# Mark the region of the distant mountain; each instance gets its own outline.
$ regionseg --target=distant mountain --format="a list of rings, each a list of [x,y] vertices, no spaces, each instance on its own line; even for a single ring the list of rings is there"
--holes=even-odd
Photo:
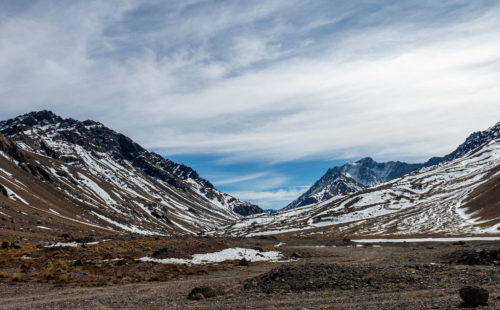
[[[232,235],[250,235],[288,233],[305,236],[313,234],[354,237],[365,236],[440,236],[482,234],[500,235],[500,122],[485,131],[473,133],[455,151],[441,158],[433,158],[422,167],[393,180],[357,191],[334,196],[327,200],[291,210],[282,211],[276,214],[261,214],[245,218],[239,224],[221,228],[221,233]],[[368,159],[334,169],[340,175],[337,180],[351,179],[355,186],[366,185],[391,176],[391,165],[377,164]],[[395,169],[395,174],[403,173],[404,170]],[[438,162],[434,166],[429,162]],[[402,165],[406,169],[413,168]]]
[[[258,206],[240,200],[228,194],[219,191],[208,181],[200,177],[196,171],[184,165],[175,163],[155,153],[146,150],[129,138],[106,127],[100,123],[88,120],[83,122],[72,119],[64,119],[49,111],[41,111],[27,114],[0,122],[0,133],[6,136],[3,145],[11,145],[16,151],[3,152],[0,160],[4,166],[0,182],[6,190],[13,194],[17,202],[28,201],[33,205],[40,204],[41,200],[36,203],[36,197],[44,195],[41,193],[27,192],[19,184],[25,182],[28,176],[17,170],[22,169],[43,182],[37,185],[41,191],[58,191],[60,196],[78,206],[68,207],[74,213],[71,218],[80,217],[99,226],[128,231],[149,231],[166,233],[174,231],[200,231],[237,219],[241,215],[247,215],[263,212]],[[11,155],[15,153],[31,159],[25,162]],[[64,213],[64,206],[56,206],[54,208]],[[24,181],[17,180],[13,176],[18,174]],[[107,225],[98,225],[103,221],[107,221]]]
[[[303,194],[281,210],[287,210],[328,200],[332,197],[339,194],[353,192],[395,179],[426,165],[424,164],[412,164],[396,161],[392,161],[384,163],[378,163],[368,156],[355,162],[351,162],[339,167],[331,168]]]
[[[401,177],[406,174],[420,168],[434,165],[446,161],[453,160],[498,138],[499,133],[498,124],[488,130],[473,133],[453,152],[443,157],[433,157],[424,163],[418,164],[412,164],[396,161],[392,161],[384,163],[377,163],[372,158],[367,157],[355,162],[351,162],[339,167],[331,168],[304,193],[281,210],[288,210],[303,206],[325,201],[338,194],[354,192],[380,184]]]

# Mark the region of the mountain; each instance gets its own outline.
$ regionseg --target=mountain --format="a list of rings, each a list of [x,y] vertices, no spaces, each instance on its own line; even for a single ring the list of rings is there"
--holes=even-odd
[[[474,132],[453,152],[443,157],[433,157],[424,163],[418,164],[412,164],[396,161],[392,161],[384,163],[377,163],[372,158],[367,157],[355,162],[351,162],[339,167],[331,168],[303,194],[282,209],[283,210],[290,210],[299,207],[325,201],[334,196],[344,193],[354,192],[380,184],[400,177],[410,172],[420,168],[434,165],[438,163],[455,159],[467,153],[484,145],[490,141],[498,138],[497,124],[489,130],[480,132]]]
[[[304,193],[281,210],[290,210],[299,207],[325,201],[338,194],[353,192],[392,180],[400,177],[416,169],[423,167],[426,164],[410,164],[397,161],[392,161],[384,163],[378,163],[369,157],[354,162],[350,162],[342,166],[331,168]]]
[[[442,158],[436,158],[437,164],[417,169],[399,178],[368,188],[353,192],[340,194],[322,202],[272,214],[264,214],[251,216],[236,224],[232,224],[220,230],[221,234],[240,235],[254,235],[292,232],[299,235],[315,234],[341,236],[437,236],[483,234],[500,234],[500,122],[485,131],[474,133],[453,152]]]
[[[123,231],[167,234],[173,232],[198,232],[237,220],[240,216],[263,212],[259,207],[219,191],[208,181],[202,178],[192,168],[173,162],[143,148],[129,138],[106,127],[100,123],[88,120],[83,122],[72,119],[64,119],[49,111],[39,111],[0,122],[2,149],[0,160],[0,183],[2,187],[4,205],[0,211],[10,217],[14,216],[5,208],[19,208],[35,210],[39,217],[43,213],[55,223],[67,222],[78,223],[78,229],[93,227],[110,231]],[[48,221],[40,220],[43,224],[38,226],[54,229]]]

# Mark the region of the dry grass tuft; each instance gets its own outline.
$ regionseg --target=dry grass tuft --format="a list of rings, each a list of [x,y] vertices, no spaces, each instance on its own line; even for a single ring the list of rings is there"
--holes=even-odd
[[[51,263],[49,263],[46,270],[44,275],[46,280],[51,280],[55,278],[55,268],[53,264]]]

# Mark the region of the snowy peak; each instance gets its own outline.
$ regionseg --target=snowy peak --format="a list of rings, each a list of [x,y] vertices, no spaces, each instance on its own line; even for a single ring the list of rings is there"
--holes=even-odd
[[[422,164],[410,164],[397,161],[392,161],[384,163],[379,163],[375,161],[370,157],[366,157],[355,162],[349,162],[342,166],[331,168],[316,182],[312,185],[310,189],[293,202],[286,206],[283,210],[287,210],[327,200],[336,195],[353,192],[395,179],[423,166]]]
[[[336,195],[344,193],[354,192],[364,188],[368,188],[376,185],[396,179],[419,168],[431,166],[444,162],[456,159],[475,152],[493,141],[500,139],[500,122],[484,131],[476,132],[472,133],[455,151],[443,157],[434,157],[422,164],[410,164],[398,161],[391,161],[384,163],[379,163],[375,161],[370,157],[366,157],[355,162],[351,162],[339,167],[330,168],[319,180],[312,185],[310,189],[282,210],[287,210],[327,200]]]
[[[108,128],[101,123],[89,120],[83,121],[62,118],[49,111],[41,111],[27,114],[8,120],[0,122],[0,132],[14,141],[22,150],[47,157],[70,165],[88,173],[92,176],[86,184],[96,183],[95,178],[101,182],[115,188],[111,191],[98,190],[109,202],[108,195],[116,202],[116,197],[122,197],[123,201],[138,200],[132,201],[135,207],[125,206],[132,211],[139,206],[150,215],[170,226],[175,225],[170,219],[176,218],[189,224],[187,229],[197,231],[225,222],[235,220],[240,215],[247,215],[262,212],[259,207],[217,190],[210,182],[200,177],[196,171],[189,167],[164,158],[158,154],[149,152],[129,138]],[[70,182],[84,178],[77,174]],[[65,174],[52,166],[48,171],[52,169],[60,174]]]
[[[382,236],[463,236],[492,234],[496,235],[500,234],[500,190],[500,145],[499,124],[485,131],[473,134],[451,154],[436,160],[438,164],[426,166],[385,183],[346,194],[333,196],[329,199],[290,210],[285,210],[272,215],[264,214],[246,218],[238,224],[225,228],[224,233],[236,235],[252,235],[290,233],[301,236],[320,235],[324,238],[329,237],[341,237],[346,238]],[[359,185],[358,172],[367,169],[373,178],[394,174],[403,173],[403,168],[412,169],[408,164],[393,162],[382,164],[374,164],[369,158],[330,169],[327,174],[314,185],[315,187],[304,200],[314,201],[318,192],[324,195],[339,184],[345,185],[349,181]],[[346,170],[350,177],[345,176]]]

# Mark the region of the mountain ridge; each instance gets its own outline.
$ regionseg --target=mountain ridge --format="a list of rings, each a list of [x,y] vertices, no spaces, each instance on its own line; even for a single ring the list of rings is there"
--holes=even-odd
[[[344,165],[331,168],[304,193],[281,210],[290,210],[299,207],[324,201],[329,199],[334,196],[339,194],[353,192],[395,179],[416,169],[423,167],[426,164],[410,164],[398,161],[392,161],[381,163],[375,161],[370,157],[366,157],[357,161],[344,164]]]
[[[379,163],[375,161],[370,157],[366,157],[340,166],[329,168],[326,173],[311,186],[308,190],[286,206],[280,210],[290,210],[299,207],[320,202],[327,200],[336,195],[344,193],[354,192],[398,178],[410,172],[420,168],[435,165],[447,161],[455,159],[472,150],[478,148],[488,142],[499,137],[500,127],[500,123],[497,123],[486,130],[474,132],[467,137],[464,142],[457,147],[453,152],[441,157],[433,157],[423,163],[412,164],[399,161],[392,161]],[[349,171],[354,166],[362,166],[361,171],[365,176],[357,177],[353,177]],[[377,176],[377,169],[382,170],[387,166],[390,168],[387,175],[380,177]]]
[[[90,120],[80,121],[70,118],[65,119],[48,110],[44,110],[21,115],[15,118],[0,122],[0,133],[14,138],[21,142],[29,151],[41,152],[50,157],[70,163],[81,164],[73,153],[67,154],[51,144],[50,139],[44,136],[47,131],[58,139],[81,146],[91,151],[92,156],[99,157],[98,153],[108,153],[116,160],[120,162],[126,160],[149,176],[159,178],[175,188],[183,190],[186,186],[186,182],[179,182],[191,180],[198,184],[210,200],[215,199],[221,202],[227,202],[236,213],[242,216],[263,212],[258,206],[245,202],[241,202],[236,198],[226,194],[222,195],[215,188],[211,182],[200,177],[195,170],[182,164],[178,164],[153,152],[149,152],[131,139],[122,134],[108,128],[101,123]],[[34,139],[28,134],[23,133],[37,127],[43,129],[37,131],[38,139]],[[57,128],[49,128],[54,126]]]
[[[283,210],[273,215],[265,214],[252,216],[244,219],[239,223],[230,225],[213,233],[240,236],[250,236],[276,234],[292,234],[298,236],[308,236],[318,234],[322,236],[342,237],[381,236],[391,237],[404,236],[459,236],[500,234],[500,210],[498,206],[500,195],[500,122],[484,131],[472,134],[453,152],[439,160],[438,164],[420,168],[401,177],[372,187],[334,196],[324,201],[288,210]]]

